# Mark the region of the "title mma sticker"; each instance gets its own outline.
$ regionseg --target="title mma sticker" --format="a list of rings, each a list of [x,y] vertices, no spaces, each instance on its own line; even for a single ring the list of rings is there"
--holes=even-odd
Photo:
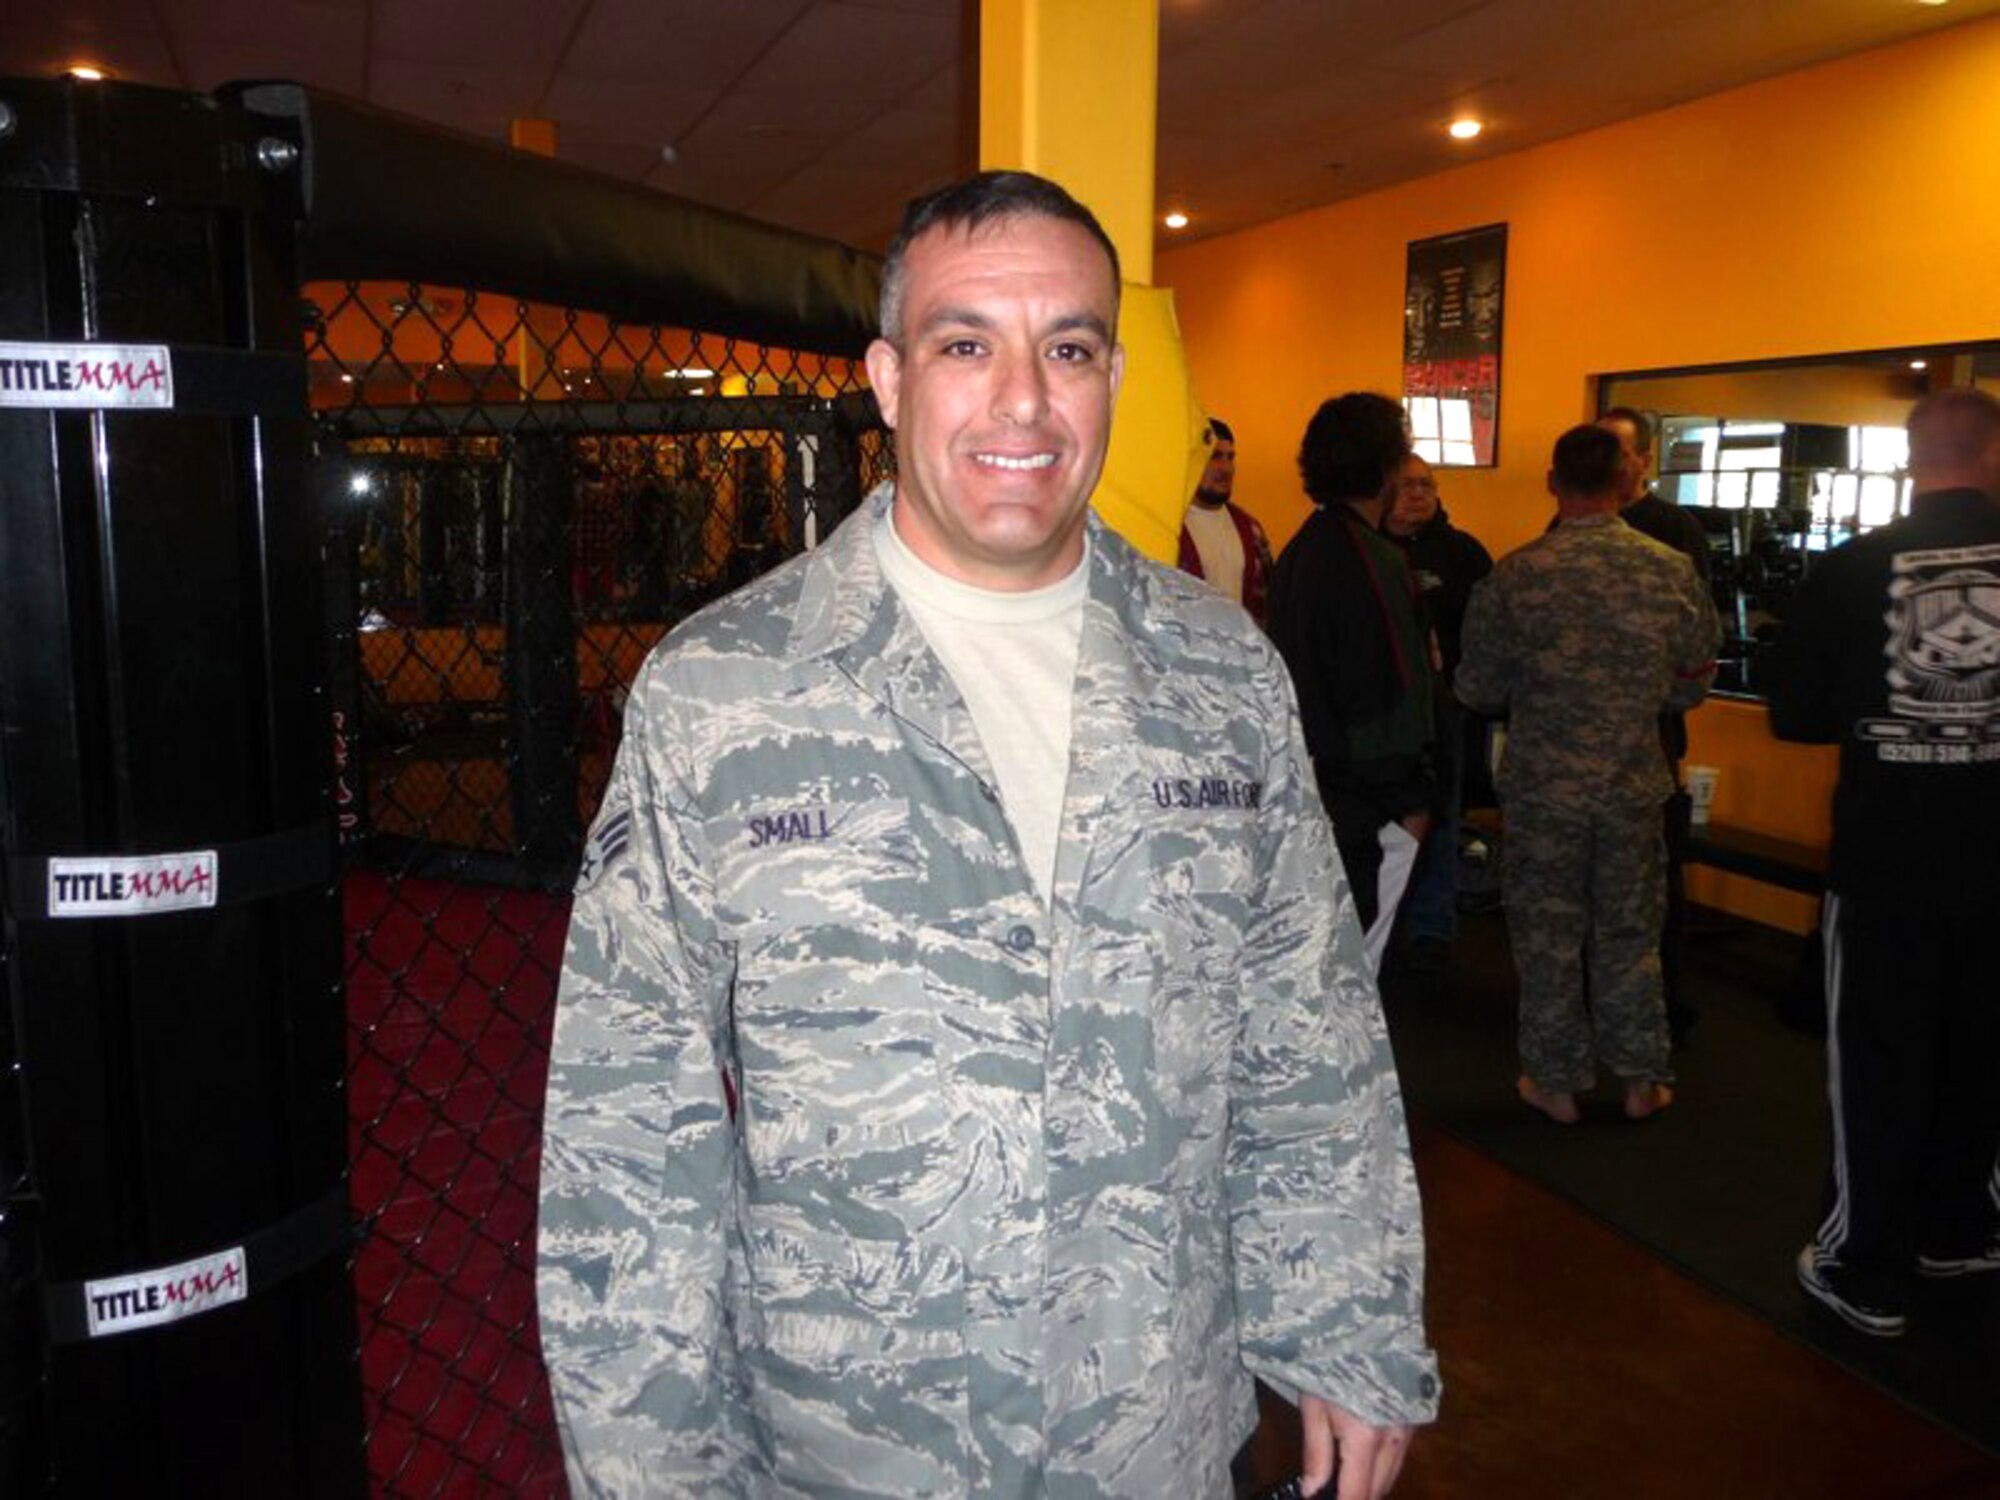
[[[99,344],[47,344],[0,341],[0,407],[83,409],[110,408],[172,408],[173,382],[169,350],[164,346],[134,346]]]
[[[240,1246],[173,1266],[84,1283],[84,1293],[88,1333],[92,1339],[172,1322],[246,1299],[247,1273],[244,1249]]]
[[[217,855],[214,849],[148,856],[59,857],[48,860],[48,910],[50,917],[122,917],[215,906],[217,898]]]

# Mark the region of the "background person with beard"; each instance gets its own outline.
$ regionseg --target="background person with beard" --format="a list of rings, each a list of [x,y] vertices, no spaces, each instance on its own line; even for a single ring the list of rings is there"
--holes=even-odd
[[[1272,555],[1264,529],[1250,514],[1232,502],[1237,451],[1233,431],[1221,418],[1211,418],[1208,425],[1210,451],[1202,478],[1185,515],[1179,538],[1177,564],[1182,570],[1209,583],[1217,591],[1241,604],[1260,627],[1265,626]]]

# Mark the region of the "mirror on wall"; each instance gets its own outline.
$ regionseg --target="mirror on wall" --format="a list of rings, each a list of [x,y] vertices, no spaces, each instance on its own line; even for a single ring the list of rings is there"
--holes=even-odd
[[[1696,511],[1707,533],[1715,598],[1724,623],[1725,645],[1716,691],[1760,697],[1759,664],[1814,556],[1906,513],[1909,497],[1903,424],[1912,405],[1925,394],[1948,385],[1978,385],[2000,394],[2000,340],[1605,375],[1597,380],[1599,410],[1625,405],[1651,414],[1656,423],[1659,495]]]

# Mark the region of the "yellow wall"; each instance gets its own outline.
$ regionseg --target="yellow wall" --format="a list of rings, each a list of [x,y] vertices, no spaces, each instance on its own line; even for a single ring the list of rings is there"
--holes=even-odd
[[[1399,389],[1405,243],[1499,220],[1509,224],[1499,467],[1440,473],[1441,490],[1454,517],[1500,554],[1542,530],[1550,510],[1542,482],[1553,437],[1590,413],[1596,373],[1993,338],[2000,325],[2000,20],[1985,20],[1410,183],[1162,255],[1156,279],[1175,289],[1190,361],[1204,405],[1231,421],[1239,442],[1238,494],[1282,542],[1307,512],[1292,465],[1299,436],[1317,401],[1347,388]],[[1695,715],[1696,758],[1723,768],[1723,785],[1820,786],[1831,785],[1823,754],[1768,741],[1757,710],[1716,704]],[[1725,792],[1724,812],[1796,837],[1824,836],[1824,812],[1808,826],[1774,827],[1763,806],[1737,806]],[[1761,898],[1731,903],[1772,920],[1786,918]]]
[[[1541,483],[1552,438],[1589,412],[1594,374],[1990,338],[2000,327],[2000,20],[1987,20],[1439,175],[1161,255],[1156,278],[1175,289],[1191,364],[1205,404],[1231,421],[1239,443],[1238,491],[1283,540],[1305,515],[1292,460],[1307,418],[1322,397],[1362,385],[1395,393],[1399,381],[1405,244],[1410,240],[1500,220],[1510,224],[1499,468],[1442,475],[1452,512],[1498,549],[1518,544],[1540,529],[1548,510]]]
[[[1838,765],[1838,747],[1783,744],[1771,739],[1766,712],[1759,704],[1720,700],[1702,706],[1689,720],[1689,765],[1715,766],[1719,772],[1711,820],[1784,838],[1823,845],[1827,835],[1828,811]],[[1817,919],[1817,900],[1700,866],[1688,870],[1688,899],[1797,932],[1807,931]]]

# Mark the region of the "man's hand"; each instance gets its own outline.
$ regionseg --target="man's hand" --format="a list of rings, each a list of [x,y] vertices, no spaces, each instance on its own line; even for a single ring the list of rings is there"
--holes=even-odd
[[[1432,825],[1432,818],[1427,812],[1416,812],[1399,820],[1402,826],[1419,844],[1423,843]]]
[[[1326,1494],[1330,1500],[1380,1500],[1389,1493],[1399,1475],[1410,1442],[1411,1430],[1407,1425],[1376,1427],[1317,1397],[1301,1393],[1300,1410],[1304,1436],[1301,1488],[1307,1496]],[[1337,1491],[1325,1489],[1334,1472],[1337,1452],[1339,1480]]]

